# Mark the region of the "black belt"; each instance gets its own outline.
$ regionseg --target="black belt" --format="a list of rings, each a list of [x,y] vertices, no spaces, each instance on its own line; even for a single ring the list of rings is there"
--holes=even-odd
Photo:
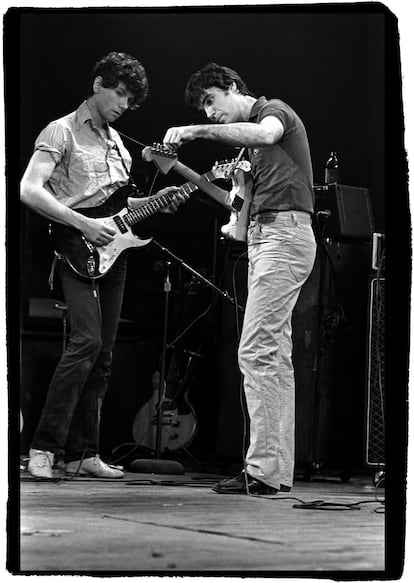
[[[281,214],[294,213],[299,220],[303,218],[306,223],[311,223],[311,215],[308,211],[290,210],[285,210],[281,211],[267,211],[262,213],[258,213],[252,216],[250,220],[260,223],[269,223],[275,221],[277,217],[281,215]]]

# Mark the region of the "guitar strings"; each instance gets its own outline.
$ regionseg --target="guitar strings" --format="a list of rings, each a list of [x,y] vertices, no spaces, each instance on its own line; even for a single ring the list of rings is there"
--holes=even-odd
[[[122,136],[138,145],[142,146],[143,148],[147,145],[133,138],[122,132],[118,130],[116,131]]]
[[[117,130],[120,135],[138,145],[142,147],[143,148],[147,147],[146,144],[145,144],[118,130]],[[157,169],[152,181],[149,191],[148,196],[152,196],[152,192],[154,188],[157,179],[159,175],[159,169]]]

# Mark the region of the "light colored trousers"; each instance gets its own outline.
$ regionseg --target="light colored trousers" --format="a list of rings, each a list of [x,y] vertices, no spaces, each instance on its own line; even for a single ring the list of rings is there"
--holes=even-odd
[[[291,486],[293,481],[295,445],[295,385],[292,358],[292,337],[291,316],[301,288],[311,272],[315,259],[316,245],[311,223],[311,217],[307,212],[293,211],[284,211],[276,213],[265,213],[250,222],[247,237],[249,262],[248,281],[248,295],[238,355],[240,369],[244,377],[244,389],[250,421],[250,444],[246,455],[245,466],[247,473],[268,485],[279,489],[281,484]]]

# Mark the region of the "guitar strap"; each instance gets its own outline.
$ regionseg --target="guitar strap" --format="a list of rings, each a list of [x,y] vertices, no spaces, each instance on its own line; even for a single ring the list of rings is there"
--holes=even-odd
[[[118,153],[119,156],[126,172],[129,178],[129,180],[128,184],[133,188],[136,190],[138,190],[131,173],[127,166],[125,161],[122,155],[122,153],[115,139],[113,139],[114,147]]]
[[[118,129],[117,131],[118,135],[123,137],[132,142],[144,148],[147,146],[143,143],[120,131]],[[132,187],[136,189],[136,194],[138,195],[140,194],[139,190],[134,182],[130,173],[127,168],[126,168],[128,175],[129,173],[130,179],[130,183]],[[118,149],[121,159],[125,168],[125,163],[123,159],[121,154]]]

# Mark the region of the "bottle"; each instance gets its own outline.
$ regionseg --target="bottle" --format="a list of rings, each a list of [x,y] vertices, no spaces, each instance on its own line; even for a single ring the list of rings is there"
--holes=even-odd
[[[339,164],[336,152],[332,151],[329,158],[326,163],[325,168],[325,184],[334,183],[339,183]]]

